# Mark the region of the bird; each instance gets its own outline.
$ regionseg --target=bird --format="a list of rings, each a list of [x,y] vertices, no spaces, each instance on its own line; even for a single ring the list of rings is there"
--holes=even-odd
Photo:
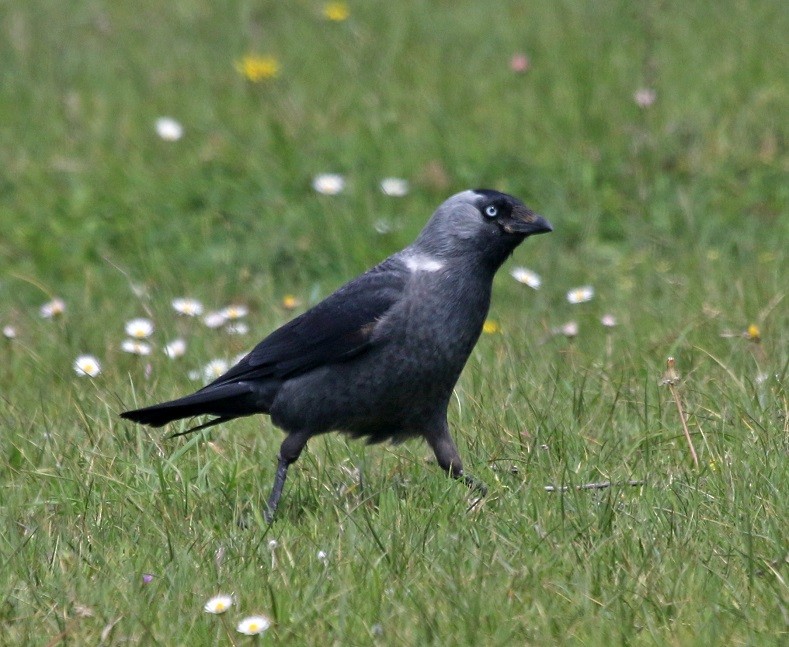
[[[494,274],[518,246],[530,235],[552,232],[552,224],[511,195],[490,189],[465,190],[446,199],[435,211],[414,242],[346,284],[320,302],[271,333],[225,373],[195,393],[171,401],[121,413],[122,418],[157,428],[173,421],[204,415],[214,416],[211,420],[173,436],[189,433],[244,416],[268,414],[273,424],[286,433],[279,450],[275,480],[262,515],[268,524],[274,520],[289,469],[312,437],[336,430],[372,444],[420,437],[427,441],[440,467],[450,476],[485,495],[485,485],[466,472],[448,427],[447,414],[451,395],[483,327],[489,310]]]

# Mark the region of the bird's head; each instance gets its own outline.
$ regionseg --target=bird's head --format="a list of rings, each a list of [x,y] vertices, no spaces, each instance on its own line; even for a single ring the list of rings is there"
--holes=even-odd
[[[528,236],[552,231],[552,226],[546,219],[534,212],[513,196],[490,189],[475,189],[455,194],[439,206],[413,245],[420,250],[442,258],[465,256],[469,258],[478,258],[496,270],[519,244]]]

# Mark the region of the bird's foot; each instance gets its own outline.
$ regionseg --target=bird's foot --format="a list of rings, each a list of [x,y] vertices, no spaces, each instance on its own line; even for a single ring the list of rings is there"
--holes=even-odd
[[[480,481],[472,476],[467,474],[464,474],[460,477],[467,487],[468,487],[472,490],[479,493],[480,497],[485,497],[488,493],[488,487],[484,482]]]

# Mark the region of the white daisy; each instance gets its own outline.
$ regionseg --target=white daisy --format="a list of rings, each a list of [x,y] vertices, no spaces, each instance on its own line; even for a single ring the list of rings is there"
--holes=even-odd
[[[93,355],[81,355],[76,358],[73,365],[74,370],[78,376],[85,377],[83,376],[94,377],[99,375],[101,371],[100,363]]]
[[[227,320],[223,312],[218,312],[216,311],[207,313],[203,318],[203,323],[209,328],[215,329],[220,327],[224,325]]]
[[[195,299],[186,297],[179,298],[176,298],[172,300],[171,304],[174,310],[180,314],[193,317],[201,315],[204,310],[202,303]]]
[[[266,631],[271,626],[271,622],[266,616],[251,616],[242,620],[237,626],[236,630],[240,633],[251,636],[260,634]]]
[[[125,331],[128,336],[137,339],[144,339],[150,337],[154,330],[154,325],[152,321],[145,318],[136,318],[129,321],[125,324]]]
[[[569,338],[573,338],[577,336],[579,331],[579,327],[576,321],[570,321],[563,325],[560,329],[561,334]]]
[[[39,311],[42,318],[51,319],[64,313],[66,308],[65,302],[61,299],[56,297],[41,306]]]
[[[633,97],[636,104],[641,108],[647,108],[654,104],[657,97],[656,91],[651,88],[643,88],[636,91]]]
[[[525,267],[519,267],[514,267],[511,271],[511,275],[515,280],[528,286],[536,290],[540,288],[542,283],[541,277],[535,272]]]
[[[342,175],[330,173],[316,175],[313,179],[312,186],[316,192],[326,195],[336,195],[342,192],[345,187],[345,180]]]
[[[7,339],[13,339],[17,337],[17,331],[15,327],[11,325],[7,325],[3,327],[2,332],[3,336]]]
[[[227,307],[220,311],[220,314],[227,320],[235,320],[247,316],[248,312],[247,306],[243,305],[232,305]]]
[[[589,285],[572,289],[568,291],[566,297],[568,302],[572,304],[578,304],[590,301],[594,296],[594,288]]]
[[[225,331],[229,334],[238,335],[244,335],[248,334],[249,330],[249,326],[244,322],[239,321],[229,324],[225,327]]]
[[[328,562],[328,556],[326,552],[322,550],[317,551],[317,556],[318,560],[323,562],[324,564]]]
[[[601,324],[605,327],[611,328],[617,326],[618,323],[616,317],[612,314],[606,314],[601,317]]]
[[[166,344],[163,350],[166,355],[172,359],[175,359],[183,356],[186,351],[186,341],[180,338],[177,338]]]
[[[208,382],[212,381],[219,377],[229,369],[228,362],[222,359],[214,359],[204,366],[202,371],[204,380]]]
[[[204,606],[204,611],[211,614],[221,614],[228,610],[233,604],[233,598],[229,595],[219,594],[208,600]]]
[[[391,177],[383,179],[380,183],[380,187],[383,193],[392,197],[403,197],[408,194],[410,187],[408,181],[402,178]]]
[[[159,117],[155,123],[155,127],[157,134],[162,140],[171,142],[179,140],[183,136],[184,130],[183,126],[178,121],[171,117]]]
[[[151,344],[135,339],[126,339],[121,343],[121,348],[124,352],[144,356],[150,355],[152,350]]]

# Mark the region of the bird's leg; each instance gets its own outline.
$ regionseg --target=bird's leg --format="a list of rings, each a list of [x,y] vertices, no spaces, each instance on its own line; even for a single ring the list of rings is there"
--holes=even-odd
[[[278,465],[274,485],[266,505],[264,512],[264,518],[267,523],[272,523],[276,509],[278,505],[286,478],[288,469],[290,463],[282,458],[281,453],[278,459]]]
[[[439,433],[432,434],[427,436],[428,442],[433,450],[439,465],[453,478],[460,480],[470,488],[477,491],[484,497],[487,493],[487,486],[470,475],[464,472],[462,463],[457,449],[450,435],[446,421],[441,426]]]
[[[278,460],[278,464],[274,484],[264,511],[264,518],[267,523],[272,523],[282,492],[290,464],[296,461],[310,436],[308,433],[291,433],[285,439],[281,445]]]

